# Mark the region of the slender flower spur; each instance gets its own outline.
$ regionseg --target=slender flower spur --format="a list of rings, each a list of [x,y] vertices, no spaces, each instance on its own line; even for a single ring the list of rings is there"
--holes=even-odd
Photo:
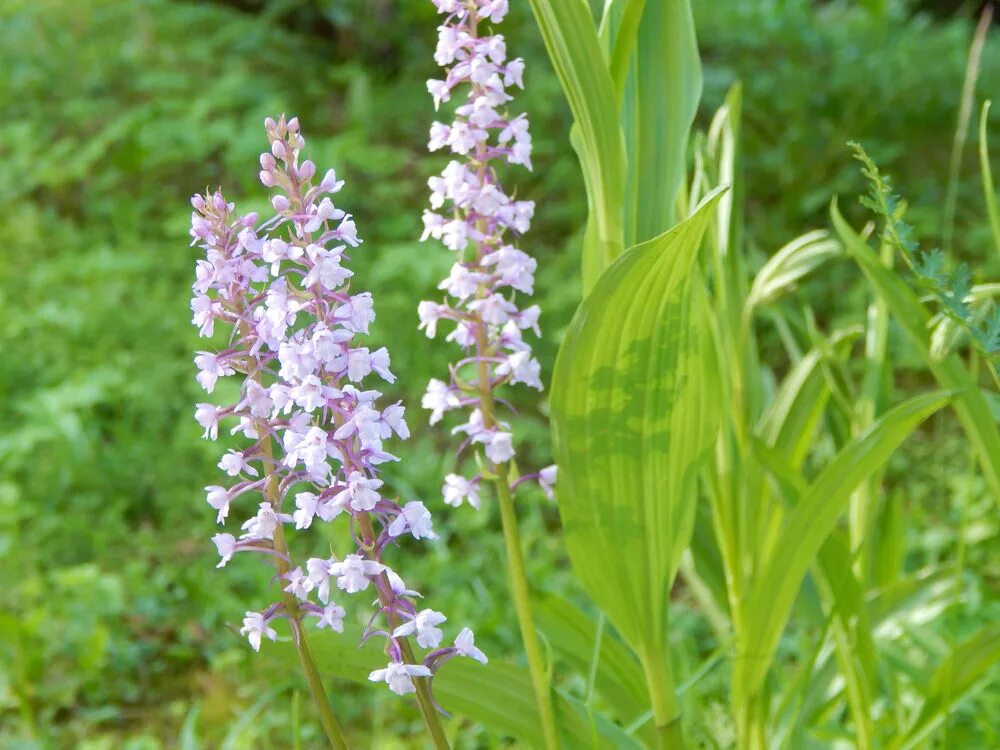
[[[399,460],[383,447],[390,436],[409,437],[402,404],[379,405],[380,394],[368,381],[393,381],[388,351],[361,345],[375,316],[372,295],[352,290],[349,252],[361,244],[353,219],[330,200],[344,186],[331,169],[314,186],[315,164],[299,157],[304,144],[296,118],[265,121],[270,150],[260,156],[260,181],[275,192],[270,201],[275,215],[260,223],[256,214],[238,215],[220,192],[193,196],[191,236],[206,256],[197,262],[192,321],[206,338],[223,326],[229,336],[220,351],[200,351],[195,359],[199,383],[211,394],[220,378],[239,378],[238,394],[226,405],[198,404],[195,415],[207,439],[217,440],[223,422],[239,441],[218,463],[231,481],[207,487],[207,500],[221,525],[235,506],[249,509],[239,536],[221,532],[214,537],[222,568],[238,554],[251,552],[269,556],[277,568],[281,596],[262,610],[246,612],[241,631],[255,651],[278,635],[271,623],[287,619],[332,746],[346,747],[332,714],[308,646],[304,622],[313,619],[318,628],[344,632],[344,596],[359,593],[378,597],[362,638],[384,637],[389,664],[369,676],[399,694],[415,693],[437,747],[447,747],[427,679],[450,657],[461,654],[485,662],[464,628],[452,647],[442,648],[444,614],[416,607],[417,596],[383,560],[383,554],[403,537],[435,539],[429,510],[418,500],[399,504],[387,496],[378,469],[383,462]],[[347,522],[354,543],[339,555],[295,560],[286,540],[318,522]],[[418,662],[408,640],[412,634],[421,648],[436,649]]]
[[[518,484],[535,478],[550,498],[556,467],[515,479],[513,435],[508,424],[497,416],[495,391],[499,386],[521,384],[541,390],[540,367],[522,333],[528,329],[539,335],[539,306],[517,307],[516,297],[532,294],[536,261],[516,246],[517,239],[529,229],[535,203],[512,198],[502,189],[496,166],[515,163],[531,169],[531,139],[525,114],[509,115],[510,89],[523,87],[523,60],[509,60],[503,35],[484,32],[483,25],[502,21],[508,10],[507,0],[431,0],[445,19],[440,27],[435,59],[445,70],[445,78],[426,82],[437,109],[461,90],[465,97],[455,108],[452,123],[433,122],[428,145],[431,152],[447,148],[454,156],[441,173],[429,179],[431,209],[424,211],[422,241],[433,238],[455,253],[455,263],[439,287],[445,294],[444,302],[424,301],[418,307],[420,327],[433,339],[442,320],[455,325],[446,337],[464,349],[464,357],[451,367],[448,381],[432,379],[421,404],[431,411],[430,424],[438,423],[449,410],[466,410],[467,421],[452,430],[466,435],[461,448],[483,447],[476,463],[483,469],[473,477],[449,474],[442,490],[446,504],[457,506],[465,502],[479,509],[483,480],[494,482],[501,511],[512,589],[547,746],[558,746],[546,669],[534,627],[528,588],[513,505],[513,492]]]

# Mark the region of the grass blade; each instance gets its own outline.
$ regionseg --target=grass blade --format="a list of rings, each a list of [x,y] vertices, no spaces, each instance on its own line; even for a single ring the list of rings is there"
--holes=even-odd
[[[1000,210],[990,164],[987,135],[988,116],[991,102],[987,100],[983,105],[979,125],[979,152],[984,198],[996,252],[1000,255]]]
[[[957,354],[951,353],[939,360],[932,356],[928,324],[931,316],[917,296],[906,284],[883,265],[868,245],[847,223],[834,203],[831,209],[833,224],[847,251],[857,263],[877,292],[885,301],[909,343],[922,357],[942,388],[955,392],[952,405],[978,460],[988,487],[994,497],[1000,498],[1000,430],[980,389]]]
[[[845,509],[851,493],[868,476],[879,469],[900,444],[927,417],[947,404],[950,398],[949,394],[931,393],[913,398],[889,411],[868,430],[843,448],[811,485],[795,508],[789,513],[772,554],[766,562],[748,594],[744,640],[734,667],[733,688],[738,703],[743,703],[760,691],[803,578]]]
[[[983,629],[956,647],[937,668],[930,681],[920,713],[904,736],[891,746],[895,750],[911,750],[921,745],[944,720],[952,709],[979,686],[990,670],[1000,662],[1000,625],[992,625]]]

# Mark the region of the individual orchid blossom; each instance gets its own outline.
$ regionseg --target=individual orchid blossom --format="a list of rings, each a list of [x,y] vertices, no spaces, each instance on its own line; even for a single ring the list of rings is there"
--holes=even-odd
[[[372,671],[369,676],[369,680],[376,682],[385,682],[393,692],[402,695],[415,692],[415,687],[412,680],[413,677],[428,677],[432,674],[431,669],[423,665],[416,665],[399,662],[390,662],[386,668]]]
[[[435,660],[421,665],[400,628],[419,615],[413,601],[418,597],[383,561],[383,555],[404,532],[418,540],[435,538],[429,510],[419,501],[398,503],[389,496],[379,475],[380,464],[398,460],[383,444],[390,436],[408,437],[403,405],[378,406],[381,393],[371,383],[394,380],[388,350],[361,345],[375,316],[373,296],[353,290],[354,273],[347,268],[352,250],[361,244],[353,218],[330,199],[344,184],[331,169],[314,185],[315,164],[299,158],[305,143],[296,118],[265,121],[270,148],[260,158],[262,185],[276,189],[271,201],[276,214],[261,222],[256,214],[239,215],[220,192],[193,196],[191,236],[206,255],[196,263],[192,320],[203,337],[227,329],[219,351],[199,351],[195,359],[198,381],[209,394],[219,389],[219,380],[238,375],[241,383],[233,404],[198,404],[194,415],[206,439],[219,440],[220,425],[228,422],[239,445],[228,449],[218,463],[230,482],[206,487],[206,498],[221,525],[237,506],[250,514],[241,524],[241,536],[221,532],[213,537],[223,567],[241,552],[259,552],[275,560],[282,592],[277,600],[260,612],[246,612],[241,631],[256,652],[264,639],[276,640],[275,619],[288,619],[309,673],[303,619],[316,618],[319,627],[343,633],[346,613],[339,597],[375,589],[378,601],[362,639],[383,635],[391,662],[384,680],[397,693],[417,691],[422,704],[434,707],[428,684],[414,686],[413,677],[432,677]],[[351,527],[353,544],[338,555],[309,558],[297,565],[288,541],[318,522],[332,522],[344,515]],[[417,643],[438,643],[427,626],[418,632]]]

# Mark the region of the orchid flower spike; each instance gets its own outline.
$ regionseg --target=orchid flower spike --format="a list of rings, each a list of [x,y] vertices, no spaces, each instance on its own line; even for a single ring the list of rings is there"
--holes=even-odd
[[[199,403],[194,414],[207,439],[232,436],[219,463],[227,481],[207,487],[207,500],[221,525],[232,515],[242,515],[241,534],[219,533],[213,538],[223,567],[243,552],[258,552],[274,560],[280,578],[281,596],[261,611],[246,612],[241,631],[255,651],[278,636],[271,623],[277,618],[289,619],[297,635],[306,617],[332,632],[344,632],[345,597],[374,589],[378,597],[365,636],[384,634],[390,663],[377,677],[398,693],[411,692],[413,677],[431,677],[432,669],[417,661],[407,639],[413,633],[420,647],[437,647],[443,615],[415,608],[417,596],[386,563],[382,555],[402,537],[435,540],[430,512],[419,500],[399,504],[386,493],[379,466],[398,459],[385,447],[389,438],[409,436],[402,404],[380,405],[379,381],[393,382],[389,352],[364,343],[375,314],[372,294],[354,289],[349,255],[362,244],[353,217],[332,201],[344,184],[331,168],[315,183],[316,165],[301,156],[305,143],[296,118],[265,121],[269,148],[260,157],[260,182],[275,191],[270,201],[275,213],[263,221],[255,214],[240,215],[220,191],[192,197],[191,237],[205,255],[196,263],[192,321],[204,338],[219,338],[219,349],[197,352],[197,380],[208,393],[236,394],[225,404]],[[290,550],[316,523],[349,523],[354,542],[336,555],[303,558]],[[222,389],[221,381],[232,378],[237,382]]]

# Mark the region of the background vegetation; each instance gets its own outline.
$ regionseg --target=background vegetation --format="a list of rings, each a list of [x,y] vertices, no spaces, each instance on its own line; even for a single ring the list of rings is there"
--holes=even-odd
[[[0,7],[0,200],[6,209],[0,217],[0,346],[0,566],[6,605],[0,613],[0,747],[23,748],[287,747],[298,685],[264,656],[254,659],[233,628],[267,580],[259,565],[233,565],[225,575],[214,571],[213,524],[200,489],[214,478],[217,446],[203,444],[191,414],[199,395],[190,358],[198,343],[187,312],[194,255],[187,247],[188,195],[220,184],[244,204],[261,198],[254,179],[264,116],[285,111],[301,117],[314,161],[332,165],[349,182],[343,196],[365,239],[355,270],[376,293],[378,318],[373,337],[389,346],[399,378],[395,395],[415,405],[427,379],[443,370],[449,354],[416,332],[416,307],[447,269],[447,254],[417,243],[427,178],[440,163],[423,149],[432,108],[422,82],[433,73],[434,12],[429,3],[379,0],[189,3],[166,0],[1,0]],[[865,188],[845,143],[860,140],[912,201],[909,219],[931,244],[940,238],[948,162],[972,24],[965,15],[931,17],[892,3],[883,15],[849,3],[796,0],[717,0],[695,4],[706,77],[702,127],[735,80],[742,80],[747,241],[758,264],[797,233],[827,224],[826,209],[834,194],[858,225],[865,213],[851,197]],[[935,643],[1000,617],[1000,556],[995,499],[965,471],[967,450],[951,422],[936,419],[894,459],[886,480],[907,521],[907,572],[963,560],[965,583],[932,626],[908,635]],[[522,101],[533,120],[535,172],[518,189],[539,203],[529,248],[539,257],[537,292],[545,313],[539,354],[546,372],[579,297],[578,271],[585,194],[567,136],[570,120],[526,4],[517,3],[506,26],[509,47],[528,61],[528,89]],[[515,651],[517,641],[502,579],[498,522],[492,511],[448,513],[437,503],[443,542],[410,576],[457,619],[472,622],[491,655]],[[364,747],[420,746],[393,696],[343,686],[334,700]],[[992,254],[972,142],[964,166],[953,255],[972,264],[978,278],[997,278],[1000,258]],[[538,587],[574,597],[554,509],[539,496],[525,526],[532,577]],[[849,323],[863,311],[867,293],[853,264],[831,264],[785,305],[809,304],[829,324]],[[451,457],[412,407],[413,433],[393,480],[433,506]],[[717,647],[688,590],[675,593],[679,650],[693,670]],[[983,748],[1000,744],[1000,691],[994,686],[962,709],[955,725]],[[696,691],[717,747],[727,744],[726,673],[710,670],[699,678]],[[544,399],[519,402],[529,464],[543,467],[549,458]],[[987,43],[980,77],[982,94],[1000,95],[1000,46]],[[780,653],[790,665],[810,643],[808,624],[788,632]],[[302,700],[304,747],[318,736]],[[893,350],[896,365],[906,376],[907,352]]]

